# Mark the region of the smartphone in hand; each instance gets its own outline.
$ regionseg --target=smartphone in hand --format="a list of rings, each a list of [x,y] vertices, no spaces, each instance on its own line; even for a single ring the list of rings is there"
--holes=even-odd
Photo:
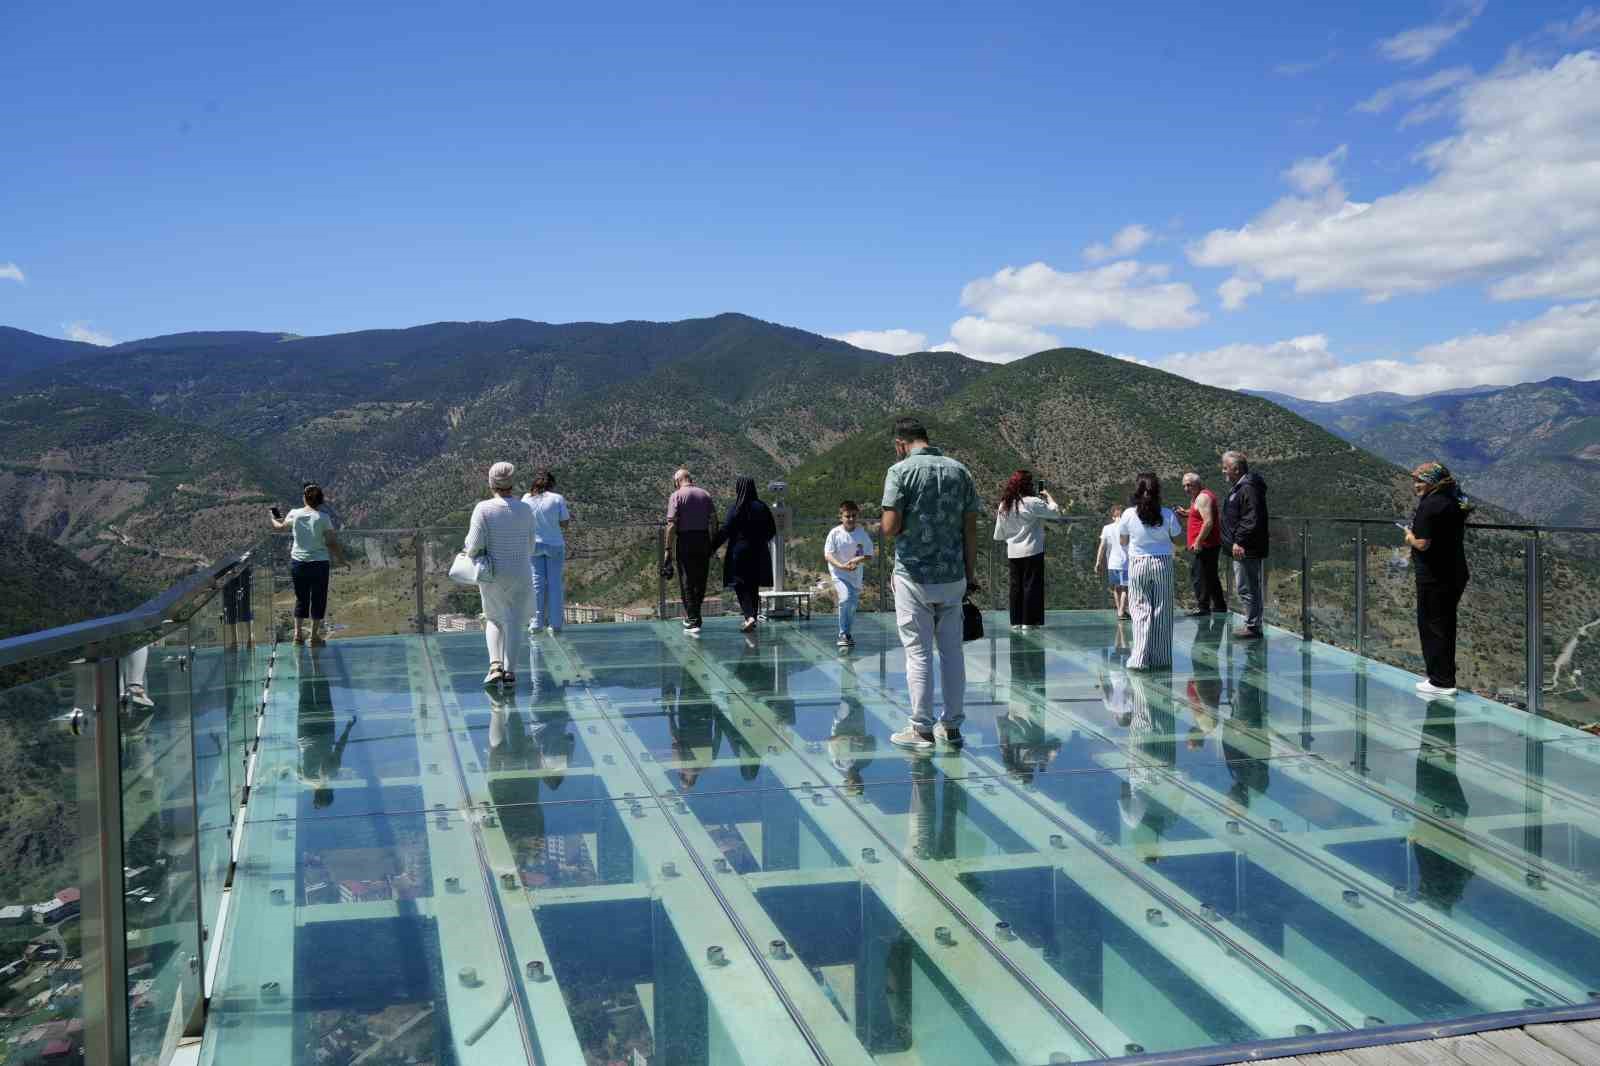
[[[274,519],[281,522],[284,517],[283,513],[280,507],[276,505],[272,505],[269,509],[269,512]]]

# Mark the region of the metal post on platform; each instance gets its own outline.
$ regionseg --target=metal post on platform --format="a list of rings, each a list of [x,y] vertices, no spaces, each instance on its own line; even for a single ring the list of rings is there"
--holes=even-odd
[[[419,635],[426,633],[424,614],[424,580],[425,576],[424,535],[419,529],[414,535],[414,552],[416,631]]]
[[[1356,548],[1354,578],[1355,585],[1354,612],[1355,643],[1358,655],[1365,655],[1366,615],[1366,572],[1367,562],[1365,526],[1357,522],[1355,544]]]
[[[123,825],[118,660],[112,657],[74,662],[74,720],[82,723],[78,741],[78,791],[82,864],[80,868],[80,927],[82,931],[82,1013],[85,1029],[85,1061],[96,1066],[112,1066],[129,1061],[128,1032],[127,949],[123,867],[124,842]]]
[[[786,481],[770,481],[768,487],[771,509],[775,518],[776,534],[770,544],[771,559],[773,574],[773,591],[785,591],[786,541],[792,530],[792,512],[785,502]]]
[[[1542,545],[1538,530],[1529,533],[1525,549],[1525,623],[1526,705],[1529,713],[1538,714],[1542,692],[1543,672],[1542,607],[1540,594],[1541,578],[1540,566]]]
[[[668,546],[666,528],[663,524],[658,528],[658,548],[657,557],[658,591],[657,620],[665,619],[668,589],[668,577],[666,569],[661,564],[667,557]]]
[[[1310,641],[1310,571],[1308,546],[1309,522],[1302,522],[1300,532],[1300,615],[1302,640]]]

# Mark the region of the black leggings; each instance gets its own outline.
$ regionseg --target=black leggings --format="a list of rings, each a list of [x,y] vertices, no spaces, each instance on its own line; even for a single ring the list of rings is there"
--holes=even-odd
[[[757,617],[759,609],[759,587],[756,583],[736,580],[733,586],[740,608],[742,617],[748,619]]]
[[[291,561],[291,575],[295,596],[294,618],[301,619],[321,620],[325,617],[330,571],[330,561]]]
[[[1009,559],[1010,595],[1010,625],[1044,625],[1044,555],[1040,553],[1032,556]]]
[[[1428,680],[1437,687],[1457,688],[1456,664],[1458,629],[1458,609],[1466,582],[1417,583],[1417,615],[1419,634]]]

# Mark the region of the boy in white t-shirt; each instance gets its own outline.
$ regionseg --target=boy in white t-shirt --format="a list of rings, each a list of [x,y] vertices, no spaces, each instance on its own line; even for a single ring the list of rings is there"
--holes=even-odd
[[[1115,613],[1118,618],[1128,618],[1128,561],[1127,552],[1120,542],[1118,523],[1124,508],[1119,504],[1112,506],[1109,513],[1111,521],[1102,528],[1095,563],[1096,572],[1106,572],[1108,586],[1112,592]]]
[[[864,576],[860,570],[875,553],[871,536],[858,525],[859,508],[854,501],[844,500],[839,507],[840,524],[828,533],[824,546],[824,555],[829,567],[838,601],[839,629],[838,646],[843,649],[854,645],[851,630],[854,616],[859,605]]]

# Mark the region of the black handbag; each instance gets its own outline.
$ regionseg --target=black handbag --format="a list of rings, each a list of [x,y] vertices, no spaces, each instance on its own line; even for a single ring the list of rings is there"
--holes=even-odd
[[[969,642],[980,640],[984,637],[984,624],[981,610],[969,599],[964,599],[962,605],[963,627],[963,642]]]
[[[675,573],[675,566],[671,559],[663,559],[659,568],[659,576],[663,578],[672,578]]]

